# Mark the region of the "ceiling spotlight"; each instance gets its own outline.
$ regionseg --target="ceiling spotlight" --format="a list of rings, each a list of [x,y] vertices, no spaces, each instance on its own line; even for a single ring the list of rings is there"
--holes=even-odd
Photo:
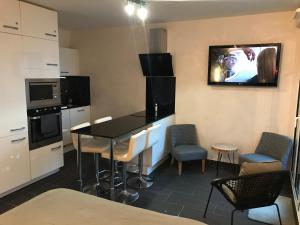
[[[128,1],[124,8],[126,13],[130,16],[132,16],[133,15],[135,10],[135,6],[133,2],[129,1]]]
[[[137,12],[137,16],[143,21],[147,18],[148,14],[148,11],[146,7],[142,5],[140,5],[140,7]]]

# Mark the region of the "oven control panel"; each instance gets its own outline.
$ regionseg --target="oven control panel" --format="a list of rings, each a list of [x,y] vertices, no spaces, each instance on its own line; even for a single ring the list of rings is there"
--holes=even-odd
[[[47,107],[32,109],[28,109],[27,111],[27,115],[30,116],[37,116],[49,114],[55,113],[59,113],[61,110],[61,106],[50,106],[52,107]]]

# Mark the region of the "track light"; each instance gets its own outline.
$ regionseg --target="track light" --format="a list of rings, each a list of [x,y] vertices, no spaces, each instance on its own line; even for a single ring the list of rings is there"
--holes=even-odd
[[[142,5],[141,5],[137,12],[138,17],[143,21],[147,18],[148,14],[148,11],[146,7]]]
[[[132,16],[134,14],[135,10],[135,6],[133,2],[128,1],[124,8],[126,13],[130,16]]]
[[[137,15],[140,20],[145,21],[145,20],[148,16],[148,9],[146,8],[146,4],[144,0],[127,0],[127,2],[124,8],[124,9],[128,16],[132,16],[135,12],[136,7],[139,7],[137,11]]]

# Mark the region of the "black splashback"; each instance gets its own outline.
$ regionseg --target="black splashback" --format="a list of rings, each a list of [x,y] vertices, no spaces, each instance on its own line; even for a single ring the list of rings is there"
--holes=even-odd
[[[77,106],[75,107],[91,105],[90,104],[90,78],[87,76],[70,76],[66,77],[61,78],[61,91],[62,105],[65,106]]]
[[[174,77],[146,77],[146,114],[150,116],[156,115],[155,114],[155,104],[157,104],[158,108],[157,112],[158,116],[170,114],[175,113],[175,96],[176,82],[176,78]]]

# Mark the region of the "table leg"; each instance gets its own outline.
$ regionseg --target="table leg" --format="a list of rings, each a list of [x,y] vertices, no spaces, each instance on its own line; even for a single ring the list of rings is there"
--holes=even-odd
[[[79,179],[80,191],[83,192],[83,186],[82,171],[82,158],[81,147],[81,143],[80,134],[78,134],[78,148],[77,152],[78,156],[77,154],[78,162],[78,169]]]
[[[116,199],[115,198],[114,194],[115,196],[114,183],[114,160],[113,151],[114,145],[114,141],[112,138],[110,141],[110,199],[112,200]]]
[[[232,167],[233,175],[235,174],[235,170],[234,157],[234,151],[232,151],[232,161],[231,162],[230,154],[231,152],[228,152],[228,156],[229,162],[230,163]]]
[[[233,163],[233,175],[235,175],[236,170],[236,166],[234,160],[235,160],[235,156],[234,151],[232,151],[233,157],[233,161],[232,159]]]
[[[221,161],[222,157],[222,153],[220,152],[218,152],[217,166],[217,168],[216,176],[218,176],[219,172],[219,162]]]

